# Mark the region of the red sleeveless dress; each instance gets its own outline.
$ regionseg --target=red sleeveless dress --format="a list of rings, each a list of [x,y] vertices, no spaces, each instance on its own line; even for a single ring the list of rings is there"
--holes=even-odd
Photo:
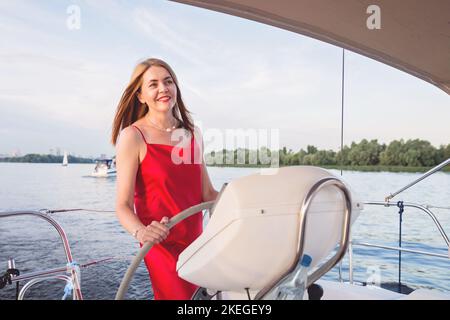
[[[192,206],[202,202],[202,166],[194,162],[195,155],[199,156],[199,149],[192,135],[189,147],[182,148],[163,144],[151,144],[147,143],[143,134],[140,129],[134,126],[141,134],[147,146],[147,153],[140,165],[136,177],[134,201],[136,214],[144,225],[149,225],[153,220],[160,221],[165,216],[170,218],[182,211]],[[168,237],[162,242],[153,246],[144,260],[149,272],[155,299],[170,299],[183,300],[190,299],[198,287],[178,277],[176,270],[176,264],[179,254],[202,233],[202,214],[199,212],[179,223],[171,229]],[[172,160],[172,151],[177,156],[186,158],[190,156],[190,163],[175,164]]]

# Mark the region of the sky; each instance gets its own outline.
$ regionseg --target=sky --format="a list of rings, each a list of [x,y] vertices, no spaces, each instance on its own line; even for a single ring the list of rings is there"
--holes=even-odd
[[[50,149],[67,150],[70,154],[83,156],[114,155],[114,147],[110,142],[112,123],[116,107],[136,64],[147,57],[161,58],[170,64],[177,75],[185,102],[203,132],[234,130],[278,130],[279,144],[296,151],[309,145],[338,151],[340,143],[342,49],[304,36],[252,21],[164,0],[129,1],[109,0],[37,0],[0,0],[0,139],[0,154],[50,153]],[[432,85],[403,72],[357,54],[345,51],[345,112],[344,145],[364,138],[386,143],[396,139],[424,139],[436,146],[450,143],[450,96]],[[70,24],[74,15],[71,5],[79,9],[79,25]]]

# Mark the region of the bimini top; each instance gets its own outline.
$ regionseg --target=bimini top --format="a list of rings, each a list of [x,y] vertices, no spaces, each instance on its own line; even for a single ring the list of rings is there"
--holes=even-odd
[[[450,0],[431,0],[427,1],[419,0],[400,1],[386,0],[347,0],[343,1],[329,0],[280,0],[272,1],[250,0],[173,0],[173,1],[192,5],[226,13],[278,27],[321,40],[366,56],[406,72],[431,83],[450,94]],[[370,17],[374,17],[379,11],[372,11],[371,4],[379,7],[380,29],[368,29],[367,22]]]

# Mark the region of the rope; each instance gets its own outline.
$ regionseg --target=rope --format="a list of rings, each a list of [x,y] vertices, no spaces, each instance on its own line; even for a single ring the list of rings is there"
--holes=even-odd
[[[403,201],[398,201],[397,204],[398,209],[399,207],[399,213],[401,218],[403,211],[404,213],[404,208]],[[402,221],[401,219],[400,221]]]
[[[41,209],[38,211],[48,214],[65,212],[81,211],[96,212],[114,213],[117,211],[111,210],[105,210],[91,209],[81,208],[77,208],[75,209],[57,209],[53,210],[45,209]]]
[[[110,213],[114,213],[117,211],[111,210],[107,210],[91,209],[81,208],[77,208],[75,209],[57,209],[53,210],[45,209],[41,209],[38,211],[43,212],[49,214],[55,213],[68,212],[79,211],[98,212]],[[204,215],[208,212],[204,212],[203,215],[206,216]],[[206,209],[205,211],[207,211]]]
[[[67,282],[66,286],[64,288],[64,294],[61,300],[66,300],[64,299],[68,298],[66,297],[71,295],[73,290],[73,286],[72,282]]]
[[[397,202],[397,206],[399,209],[399,248],[403,247],[402,246],[402,217],[404,210],[404,206],[403,201],[399,201]],[[398,266],[399,264],[398,275],[398,292],[401,293],[401,263],[402,253],[403,252],[399,251],[399,259]]]
[[[8,269],[5,273],[4,275],[0,276],[0,289],[4,288],[7,284],[10,285],[12,284],[12,279],[11,281],[12,276],[18,276],[20,275],[20,271],[17,269]]]
[[[4,288],[7,284],[11,285],[12,283],[12,276],[18,276],[20,275],[20,271],[19,270],[14,268],[10,268],[9,270],[8,268],[4,275],[0,276],[0,289]],[[16,300],[18,300],[19,291],[20,287],[19,285],[19,281],[17,281],[16,284]]]
[[[66,264],[67,272],[68,273],[72,275],[72,281],[68,281],[65,287],[64,288],[64,294],[61,300],[65,300],[68,296],[72,295],[72,292],[76,289],[80,289],[81,285],[81,277],[80,266],[77,262],[73,261],[74,262],[68,263]]]
[[[123,261],[131,262],[134,258],[133,256],[113,256],[115,257],[102,258],[104,259],[97,260],[80,265],[80,268],[87,268],[97,264],[113,260],[120,261],[120,260]]]
[[[48,209],[40,209],[39,212],[42,212],[48,214],[56,213],[69,212],[80,211],[97,212],[110,213],[114,213],[117,211],[113,210],[104,210],[94,209],[80,208],[76,208],[74,209],[56,209],[52,210]],[[203,217],[204,216],[206,215],[208,210],[206,208],[203,213]]]

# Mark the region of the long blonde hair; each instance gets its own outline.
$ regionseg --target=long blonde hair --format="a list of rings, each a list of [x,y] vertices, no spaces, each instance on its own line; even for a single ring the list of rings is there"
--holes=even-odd
[[[143,74],[152,66],[159,66],[164,68],[168,71],[175,83],[177,90],[176,104],[172,109],[173,116],[181,123],[183,127],[193,133],[194,127],[191,118],[190,113],[183,102],[181,93],[176,76],[171,67],[165,62],[159,59],[153,58],[149,58],[138,64],[134,70],[131,79],[122,96],[118,105],[112,127],[112,136],[111,141],[113,145],[116,145],[120,131],[146,115],[148,111],[148,106],[140,102],[137,95],[138,95],[143,79]]]

